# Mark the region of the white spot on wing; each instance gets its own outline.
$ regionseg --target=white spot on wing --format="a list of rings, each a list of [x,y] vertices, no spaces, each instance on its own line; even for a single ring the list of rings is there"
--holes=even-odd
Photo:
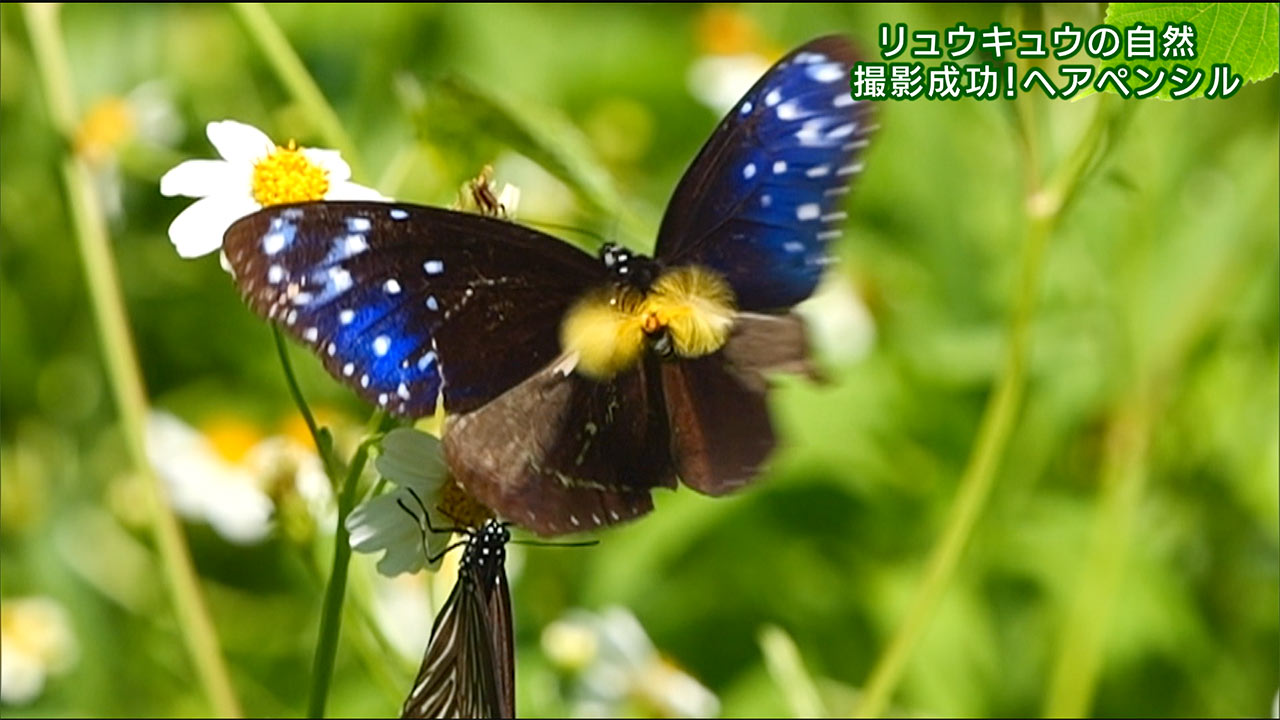
[[[287,237],[281,232],[274,232],[265,236],[262,241],[263,251],[269,255],[273,255],[281,251],[285,246]]]
[[[352,285],[352,279],[350,273],[342,267],[330,267],[328,273],[330,286],[335,293],[342,293],[349,289]]]
[[[434,363],[436,359],[434,351],[428,351],[417,360],[417,368],[421,371],[425,371],[430,365]]]
[[[354,372],[354,363],[348,362],[343,366],[342,371],[344,376],[351,376]]]
[[[751,179],[756,173],[756,167],[754,163],[748,163],[743,169],[743,177],[746,179]]]
[[[369,248],[366,239],[363,235],[355,234],[351,234],[343,237],[341,241],[341,254],[344,259],[363,252]]]
[[[308,327],[304,333],[304,339],[309,342],[315,342],[318,338],[318,329],[315,327]]]
[[[806,171],[806,176],[810,178],[815,178],[827,176],[830,172],[830,166],[825,164],[821,165],[815,166]]]
[[[797,219],[801,221],[806,221],[818,218],[821,212],[820,207],[817,203],[805,203],[797,207],[796,212]]]
[[[399,208],[392,208],[389,212],[389,216],[394,220],[401,221],[408,218],[408,212]]]
[[[444,265],[442,261],[438,260],[428,260],[423,265],[425,272],[429,275],[436,275],[442,273],[444,269]]]
[[[776,160],[773,165],[773,174],[781,174],[786,172],[787,168],[787,163],[783,160]]]
[[[778,89],[773,89],[766,94],[765,99],[766,106],[772,107],[778,104],[782,100],[781,94]]]
[[[796,119],[800,117],[800,108],[797,100],[793,99],[778,105],[776,109],[777,117],[781,120],[787,121]]]
[[[348,227],[351,232],[367,232],[371,227],[371,222],[367,218],[359,217],[352,217],[347,219],[347,223]]]
[[[277,264],[274,264],[269,267],[267,278],[270,283],[274,284],[279,282],[283,279],[285,274],[283,267]]]
[[[740,109],[740,114],[746,115],[750,113],[753,108],[752,102],[748,100],[749,101],[744,101]]]
[[[389,336],[385,335],[379,335],[374,340],[372,344],[372,348],[375,354],[380,357],[385,355],[389,351],[391,342]]]
[[[837,108],[843,108],[855,105],[858,102],[853,98],[851,94],[842,94],[837,94],[833,100],[833,106]]]
[[[767,208],[771,206],[772,202],[771,195],[767,194],[763,194],[760,198],[760,203],[763,208]]]
[[[438,301],[434,295],[429,295],[427,298],[425,303],[427,308],[433,311],[439,311],[439,306]]]
[[[411,396],[410,392],[407,387],[405,383],[401,382],[398,386],[397,391],[397,396],[404,400],[409,400]]]
[[[342,325],[348,325],[353,321],[355,314],[353,310],[349,309],[344,309],[339,314],[339,320]]]
[[[828,133],[826,137],[834,139],[846,137],[852,135],[852,134],[856,128],[856,123],[846,123],[835,128]]]
[[[401,292],[401,285],[394,279],[388,279],[383,286],[384,291],[388,294],[393,295],[397,294]]]
[[[840,79],[845,76],[845,73],[840,65],[836,63],[825,63],[827,64],[815,65],[806,68],[806,75],[812,80],[823,83],[830,83]]]

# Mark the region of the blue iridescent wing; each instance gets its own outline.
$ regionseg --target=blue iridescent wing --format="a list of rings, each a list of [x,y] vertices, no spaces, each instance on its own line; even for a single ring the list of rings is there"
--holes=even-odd
[[[593,257],[548,235],[495,218],[400,203],[326,202],[272,207],[236,222],[225,235],[224,250],[245,300],[256,313],[274,321],[318,354],[329,372],[367,400],[399,416],[418,417],[432,412],[441,393],[447,412],[471,411],[540,370],[559,355],[558,325],[565,311],[587,288],[605,281],[605,270]]]
[[[866,146],[870,123],[870,104],[851,100],[849,77],[855,54],[847,39],[829,35],[801,46],[776,63],[728,113],[678,184],[660,227],[655,256],[667,264],[701,263],[722,273],[734,288],[741,310],[766,311],[789,307],[811,294],[828,260],[828,241],[838,236],[845,216],[840,210],[851,180],[860,171],[859,152]]]

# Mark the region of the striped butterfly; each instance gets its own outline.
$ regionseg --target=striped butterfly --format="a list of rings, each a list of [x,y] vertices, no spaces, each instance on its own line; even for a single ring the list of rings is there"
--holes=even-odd
[[[434,621],[429,644],[412,689],[402,708],[401,718],[515,718],[515,675],[511,599],[504,566],[509,531],[501,522],[490,519],[477,530],[460,529],[467,537],[454,588]]]

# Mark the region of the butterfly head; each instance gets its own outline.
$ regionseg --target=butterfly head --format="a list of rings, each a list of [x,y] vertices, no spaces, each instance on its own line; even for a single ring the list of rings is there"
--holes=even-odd
[[[505,524],[493,519],[489,519],[479,529],[472,532],[461,565],[471,566],[478,570],[493,566],[501,567],[505,560],[505,546],[511,539],[510,532]]]

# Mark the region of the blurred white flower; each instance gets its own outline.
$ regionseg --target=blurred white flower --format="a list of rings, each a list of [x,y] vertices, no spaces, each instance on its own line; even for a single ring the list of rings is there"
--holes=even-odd
[[[687,80],[689,92],[699,101],[718,114],[725,114],[769,68],[771,63],[763,56],[752,51],[729,55],[704,55],[695,60],[688,72]]]
[[[839,365],[848,365],[864,358],[872,349],[876,336],[875,322],[853,283],[845,273],[838,271],[829,271],[823,277],[814,293],[795,307],[795,311],[804,318],[813,348],[818,356],[828,362]]]
[[[291,141],[285,146],[278,146],[260,129],[235,121],[225,120],[207,124],[207,136],[221,156],[222,160],[187,160],[169,170],[161,179],[161,193],[167,196],[182,196],[201,198],[177,216],[169,228],[170,238],[182,257],[197,257],[220,249],[225,232],[236,220],[266,206],[296,202],[323,200],[387,200],[375,190],[349,182],[351,170],[338,151],[298,147]]]
[[[58,602],[45,596],[0,600],[0,701],[9,705],[24,705],[36,699],[42,691],[48,677],[66,672],[74,663],[78,654],[78,647],[66,612]]]
[[[273,498],[293,494],[301,498],[316,521],[326,527],[332,527],[333,503],[329,482],[318,457],[290,437],[271,437],[246,441],[243,453],[230,459],[223,456],[213,441],[173,415],[154,411],[150,416],[147,431],[147,450],[150,461],[169,490],[170,501],[179,514],[188,519],[207,522],[223,539],[240,544],[258,543],[269,536],[274,526],[275,505]]]
[[[106,214],[113,219],[120,217],[123,211],[120,157],[132,145],[154,150],[172,147],[182,138],[183,126],[170,92],[162,82],[152,81],[140,85],[123,97],[114,95],[99,99],[86,111],[77,128],[73,141],[75,153],[88,164]]]
[[[703,9],[696,25],[696,41],[703,54],[691,65],[688,74],[688,88],[693,96],[716,113],[722,115],[727,112],[771,65],[770,55],[775,59],[779,54],[776,48],[768,41],[751,14],[738,7],[723,5],[709,5]]]
[[[425,510],[432,528],[454,527],[458,521],[447,516],[440,509],[447,473],[439,441],[431,435],[411,428],[397,428],[386,435],[382,442],[382,453],[375,462],[378,473],[396,487],[362,503],[353,510],[346,521],[352,549],[366,553],[386,552],[377,565],[378,572],[388,576],[415,572],[426,567],[433,570],[439,567],[440,558],[428,565],[427,556],[438,556],[452,538],[449,533],[426,532],[424,549],[424,527],[421,517]]]
[[[553,663],[578,677],[572,701],[573,714],[580,717],[611,717],[634,713],[638,709],[663,717],[711,717],[719,713],[719,701],[707,688],[659,654],[637,619],[627,609],[612,607],[598,614],[576,609],[545,628],[542,637],[543,650]]]

